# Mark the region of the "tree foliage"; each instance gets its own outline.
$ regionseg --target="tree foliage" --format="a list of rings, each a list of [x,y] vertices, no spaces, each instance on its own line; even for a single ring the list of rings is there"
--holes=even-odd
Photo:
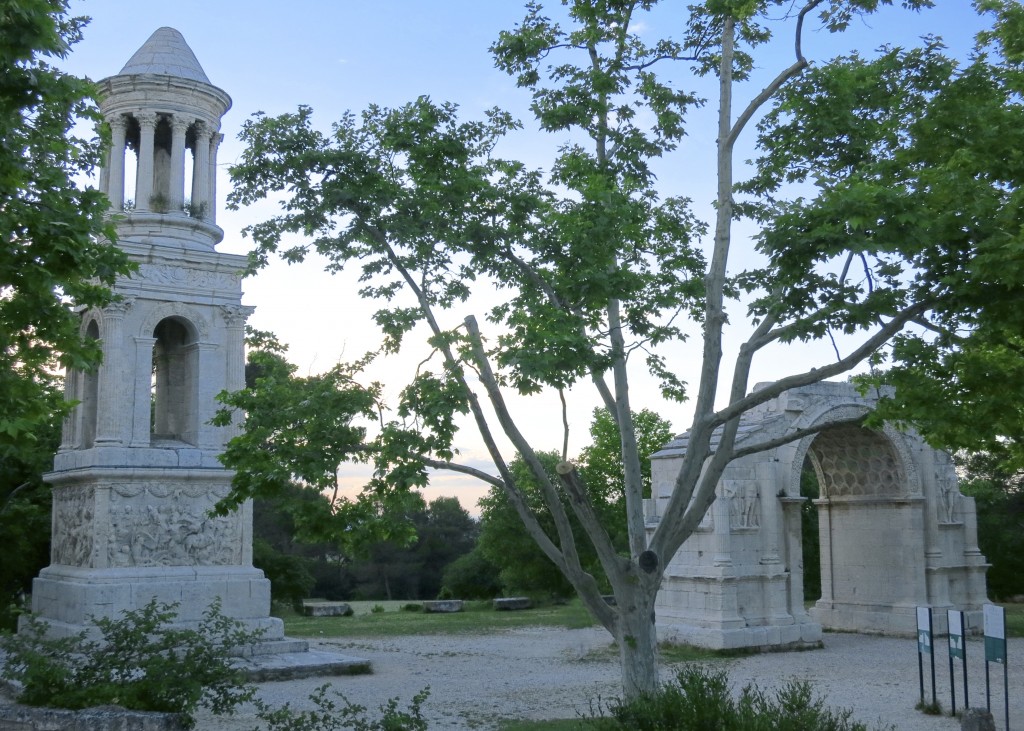
[[[994,598],[1005,600],[1024,594],[1024,473],[1009,466],[1001,455],[986,453],[960,454],[957,460],[960,473],[960,490],[974,498],[977,510],[978,546],[991,564],[986,575],[989,593]]]
[[[67,409],[54,374],[61,365],[87,370],[99,364],[98,344],[80,336],[78,309],[108,304],[115,277],[130,270],[126,256],[113,244],[114,230],[106,216],[109,204],[104,195],[94,188],[78,186],[76,177],[90,173],[101,160],[101,140],[81,138],[74,127],[79,121],[100,121],[91,83],[56,69],[51,60],[64,58],[81,35],[84,19],[69,17],[66,0],[3,0],[0,4],[0,23],[5,41],[0,46],[0,230],[0,394],[0,455],[17,455],[22,449],[31,449],[41,430]]]
[[[493,486],[481,502],[481,527],[478,549],[486,560],[500,571],[501,583],[505,593],[565,597],[574,594],[573,587],[533,541],[523,541],[521,521],[505,492]],[[628,539],[621,518],[625,510],[625,489],[619,432],[609,413],[603,409],[595,409],[590,427],[592,443],[583,449],[576,463],[595,510],[618,552],[628,552]],[[650,496],[650,457],[673,437],[670,424],[653,412],[646,409],[634,414],[638,445],[643,461],[643,478],[645,495]],[[510,469],[550,539],[556,543],[559,539],[552,519],[546,508],[540,488],[521,459],[515,459],[510,465]],[[583,544],[580,548],[582,565],[595,576],[601,576],[600,565],[594,547]],[[557,480],[556,466],[563,458],[556,452],[543,452],[538,455],[547,468],[550,480]],[[568,494],[564,492],[560,496],[576,535],[584,535],[582,527],[572,514]],[[604,585],[601,590],[610,591],[610,586]]]
[[[803,51],[803,36],[812,27],[835,33],[887,2],[876,0],[707,0],[680,11],[680,33],[656,38],[652,0],[569,0],[559,14],[530,2],[523,23],[501,35],[492,48],[496,63],[532,96],[536,122],[562,144],[544,172],[500,157],[500,141],[519,124],[497,109],[478,121],[460,121],[455,107],[422,98],[393,110],[373,106],[320,131],[308,106],[274,118],[259,113],[243,127],[246,151],[232,170],[234,206],[285,195],[280,214],[248,228],[256,267],[276,255],[298,262],[313,250],[326,257],[332,270],[359,268],[364,298],[376,302],[383,351],[398,352],[407,337],[425,332],[432,355],[414,368],[393,414],[365,447],[375,458],[375,486],[399,492],[425,484],[430,468],[472,475],[502,490],[527,532],[618,642],[627,696],[652,691],[657,683],[654,603],[664,567],[698,525],[714,498],[718,480],[732,459],[780,444],[738,438],[742,416],[787,390],[844,374],[867,363],[914,366],[916,351],[938,353],[1005,314],[1015,323],[1020,292],[1017,147],[1011,142],[1023,127],[1016,92],[1021,56],[1015,4],[985,0],[997,21],[967,65],[951,61],[934,38],[915,49],[885,49],[811,66]],[[514,418],[505,394],[547,397],[590,383],[618,433],[625,502],[618,524],[628,540],[621,551],[579,467],[561,457],[554,469]],[[645,522],[642,458],[630,400],[630,379],[643,370],[660,381],[665,395],[694,402],[686,454],[673,490],[650,533]],[[705,106],[684,68],[718,82],[707,144],[716,150],[715,168],[692,173],[714,183],[713,226],[697,220],[690,201],[661,191],[651,166],[660,158],[686,161],[680,148],[691,117]],[[796,357],[792,374],[751,392],[751,369],[767,347],[833,338],[836,358],[816,364]],[[459,463],[452,444],[459,418],[473,422],[495,466],[492,472]],[[793,55],[764,86],[748,89],[764,43],[780,32],[791,35]],[[693,388],[670,369],[663,346],[686,342],[687,327],[701,333],[690,354],[700,373]],[[758,225],[757,256],[737,256],[732,227],[742,217]],[[753,133],[759,150],[745,181],[737,183],[736,144]],[[726,334],[746,307],[746,331],[727,371]],[[607,584],[618,602],[610,607],[600,595]],[[812,432],[795,428],[782,439],[794,441]],[[904,0],[910,10],[929,6],[928,0]]]

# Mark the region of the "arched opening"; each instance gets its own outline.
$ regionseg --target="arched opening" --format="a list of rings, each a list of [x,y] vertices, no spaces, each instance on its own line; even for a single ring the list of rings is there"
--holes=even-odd
[[[129,193],[137,190],[138,157],[140,147],[141,129],[138,121],[133,115],[125,115],[126,127],[126,143],[124,169],[124,197],[123,208],[127,211],[135,210],[139,202],[134,199],[134,193]]]
[[[854,425],[840,425],[823,430],[810,445],[805,463],[812,468],[819,494],[813,501],[818,521],[817,539],[820,556],[820,597],[811,613],[826,627],[845,629],[869,626],[913,594],[911,587],[917,579],[914,566],[899,559],[906,551],[923,552],[921,529],[915,527],[920,520],[919,506],[908,498],[907,479],[900,459],[892,443],[885,435]],[[805,576],[809,580],[808,559],[805,555]],[[808,535],[805,545],[814,539]]]
[[[198,427],[197,420],[197,352],[194,334],[189,323],[179,318],[172,317],[161,320],[154,329],[153,335],[155,342],[153,349],[151,386],[152,390],[151,435],[153,440],[174,440],[195,444]]]
[[[149,208],[158,213],[165,213],[169,211],[172,203],[171,184],[171,168],[172,130],[169,118],[161,114],[157,120],[154,135],[153,188]]]
[[[814,602],[821,598],[821,548],[819,530],[819,507],[817,503],[821,496],[821,492],[814,466],[809,458],[805,456],[800,475],[800,496],[806,499],[801,505],[801,530],[802,542],[804,603]]]
[[[80,413],[80,421],[81,447],[86,449],[94,446],[97,428],[97,416],[99,373],[99,366],[81,374]],[[92,320],[87,326],[85,334],[87,339],[98,340],[100,335],[97,320]]]

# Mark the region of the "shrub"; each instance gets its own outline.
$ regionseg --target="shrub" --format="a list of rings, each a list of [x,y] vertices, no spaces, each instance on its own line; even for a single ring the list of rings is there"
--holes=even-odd
[[[283,707],[273,708],[256,698],[257,716],[268,725],[268,731],[426,731],[429,726],[421,714],[421,707],[429,694],[429,688],[425,688],[414,696],[407,710],[403,711],[398,709],[398,699],[392,699],[380,707],[382,717],[373,721],[366,716],[366,707],[351,703],[342,694],[335,692],[336,701],[328,697],[327,691],[330,686],[325,684],[316,689],[308,698],[316,705],[316,710],[294,711],[287,702]]]
[[[375,604],[371,609],[371,613],[381,613],[385,612],[385,607],[379,604]]]
[[[401,606],[401,611],[406,612],[423,612],[423,605],[419,603],[408,603]]]
[[[738,698],[734,698],[725,672],[708,670],[698,666],[689,666],[679,673],[674,683],[667,684],[659,693],[627,701],[614,701],[606,708],[608,716],[592,718],[593,728],[605,731],[624,729],[631,731],[653,731],[657,729],[673,729],[677,731],[867,731],[867,726],[851,720],[851,711],[834,711],[826,707],[823,699],[815,698],[809,684],[791,682],[771,695],[751,684],[743,688]]]
[[[491,599],[501,594],[502,587],[499,576],[500,570],[484,557],[479,548],[458,558],[446,567],[443,574],[443,585],[438,595],[439,599],[455,598],[470,599]]]
[[[0,646],[9,656],[0,671],[0,677],[19,682],[23,687],[17,701],[27,705],[74,709],[105,705],[115,705],[133,710],[178,713],[187,729],[195,725],[194,711],[202,705],[218,715],[233,713],[237,706],[254,698],[255,687],[245,683],[244,674],[232,664],[231,649],[257,641],[261,633],[246,630],[241,622],[223,615],[217,601],[205,612],[196,630],[171,628],[177,605],[151,601],[146,607],[125,613],[116,620],[105,618],[93,619],[100,633],[100,640],[87,639],[87,632],[64,638],[46,638],[46,623],[31,615],[23,633],[0,637]]]

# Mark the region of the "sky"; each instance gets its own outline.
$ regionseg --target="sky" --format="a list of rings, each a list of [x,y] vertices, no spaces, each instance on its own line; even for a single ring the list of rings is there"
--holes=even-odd
[[[218,223],[226,233],[218,251],[242,254],[250,250],[242,229],[274,214],[274,207],[267,203],[236,212],[224,210],[224,195],[231,188],[227,169],[243,151],[237,135],[245,119],[259,110],[271,115],[293,111],[300,103],[313,107],[316,123],[325,129],[349,110],[357,112],[371,104],[397,106],[421,96],[458,103],[464,119],[478,118],[490,107],[505,108],[524,122],[524,130],[502,144],[501,154],[543,168],[561,140],[538,131],[529,113],[529,96],[493,65],[488,49],[502,30],[513,28],[525,15],[523,3],[513,0],[299,0],[286,3],[264,0],[71,0],[71,13],[92,18],[63,68],[96,80],[115,74],[158,27],[169,26],[181,31],[212,83],[230,94],[234,104],[222,121],[218,184]],[[314,259],[297,266],[276,262],[243,282],[244,303],[257,307],[248,324],[278,334],[303,375],[327,370],[340,359],[353,360],[380,343],[370,317],[373,307],[357,298],[355,276],[326,274]],[[836,36],[810,28],[803,49],[812,63],[855,50],[867,53],[883,44],[917,45],[922,34],[942,35],[954,53],[966,54],[975,31],[982,26],[967,0],[936,0],[939,7],[916,14],[890,8],[865,21],[855,21],[847,34]],[[714,104],[692,116],[688,141],[657,167],[662,194],[691,196],[699,216],[710,222],[714,184]],[[553,449],[561,446],[561,414],[557,395],[513,402],[513,408],[538,448]],[[755,363],[753,383],[773,379],[835,359],[830,343],[770,351]],[[664,402],[652,380],[639,378],[632,389],[633,408],[652,408],[682,431],[693,417],[688,405]],[[597,403],[589,388],[570,392],[571,453],[585,445],[591,411]],[[487,487],[460,477],[435,476],[425,496],[456,495],[471,512]],[[772,45],[760,57],[753,81],[766,80],[792,61],[789,40]],[[377,363],[368,375],[396,393],[414,356]],[[691,344],[670,351],[671,364],[694,384],[700,346]],[[645,33],[669,33],[685,3],[671,2],[645,22]],[[462,461],[484,468],[489,463],[470,427],[458,437]],[[737,267],[752,253],[749,227],[738,226]],[[344,466],[341,481],[350,491],[362,484],[366,472]],[[745,332],[741,325],[727,335],[726,346],[734,352]],[[753,87],[741,91],[741,100],[757,92]],[[752,149],[740,147],[740,159]],[[741,323],[742,310],[732,314]]]

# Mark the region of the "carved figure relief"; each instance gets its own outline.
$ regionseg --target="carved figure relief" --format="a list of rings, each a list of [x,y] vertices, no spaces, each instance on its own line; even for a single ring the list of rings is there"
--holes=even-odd
[[[90,486],[73,486],[54,491],[53,505],[55,530],[51,544],[51,561],[55,564],[73,566],[88,567],[92,565],[94,542],[93,536],[94,528],[95,490]]]
[[[739,481],[725,480],[723,484],[724,493],[729,502],[730,529],[751,529],[760,527],[759,503],[757,485],[751,481]]]
[[[144,487],[134,485],[116,485],[113,491],[123,498],[111,512],[111,527],[107,547],[108,563],[111,567],[206,565],[233,565],[241,562],[241,525],[239,516],[212,517],[207,514],[214,503],[214,499],[199,497],[206,489],[192,485],[183,487],[166,484],[155,484]]]
[[[955,524],[960,522],[958,515],[961,495],[958,489],[956,476],[951,464],[947,461],[937,463],[935,471],[935,480],[939,497],[939,522],[946,524]]]

